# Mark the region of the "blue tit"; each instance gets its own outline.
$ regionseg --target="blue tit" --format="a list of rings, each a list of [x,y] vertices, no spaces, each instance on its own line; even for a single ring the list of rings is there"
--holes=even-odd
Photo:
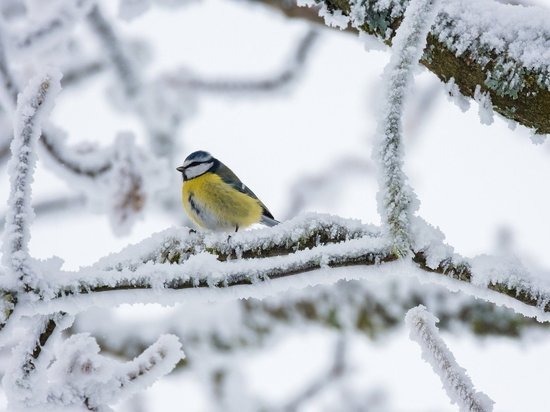
[[[182,199],[184,208],[193,221],[199,226],[207,229],[216,231],[235,230],[249,226],[255,223],[261,223],[268,226],[273,226],[279,223],[259,199],[228,167],[205,151],[197,151],[190,154],[181,166],[176,169],[183,174]]]

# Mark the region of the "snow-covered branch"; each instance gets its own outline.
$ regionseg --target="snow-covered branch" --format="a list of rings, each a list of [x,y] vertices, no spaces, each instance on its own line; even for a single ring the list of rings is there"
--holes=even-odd
[[[342,281],[329,285],[320,285],[300,290],[289,290],[284,293],[259,299],[234,300],[222,302],[182,302],[168,313],[151,319],[118,320],[111,309],[98,309],[79,314],[70,332],[75,333],[89,332],[96,337],[103,351],[127,358],[134,357],[150,345],[158,336],[167,331],[178,336],[181,342],[193,342],[193,346],[208,347],[220,351],[237,351],[243,348],[263,348],[271,342],[270,337],[280,336],[282,331],[312,325],[338,332],[358,333],[373,339],[384,337],[401,326],[404,317],[409,308],[420,303],[430,306],[433,313],[441,320],[440,328],[455,333],[469,332],[476,336],[508,336],[512,338],[522,337],[536,329],[547,329],[549,325],[479,299],[472,299],[463,293],[452,293],[442,286],[422,284],[415,279],[400,276],[382,281]],[[97,322],[106,318],[113,319],[109,322]]]
[[[175,86],[188,90],[210,93],[230,94],[271,92],[281,88],[287,85],[297,78],[302,72],[309,56],[320,35],[317,29],[311,28],[302,36],[283,69],[277,74],[259,80],[231,79],[206,79],[196,75],[192,75],[185,73],[176,73],[167,76],[169,83]]]
[[[43,21],[33,23],[31,27],[14,35],[12,41],[17,52],[29,52],[47,48],[66,38],[68,33],[73,29],[80,19],[82,19],[90,10],[96,0],[66,0],[59,4],[56,11]]]
[[[435,373],[439,376],[452,403],[458,404],[460,412],[491,412],[493,408],[493,401],[484,393],[475,391],[473,384],[463,368],[458,365],[453,355],[439,335],[436,325],[438,320],[421,305],[410,310],[406,316],[406,322],[410,332],[410,338],[420,344],[423,359],[431,365]]]
[[[24,340],[17,345],[14,351],[11,362],[4,376],[2,383],[7,393],[9,400],[12,405],[18,405],[35,406],[45,394],[44,390],[45,386],[41,382],[45,377],[46,368],[51,358],[51,354],[44,356],[43,351],[53,335],[69,325],[66,320],[64,314],[57,313],[57,314],[46,316],[35,316],[30,320],[29,335],[24,338]]]
[[[154,343],[133,360],[126,362],[121,362],[102,355],[95,339],[86,334],[80,334],[72,336],[60,345],[57,350],[58,355],[56,361],[49,367],[48,374],[47,396],[42,401],[43,406],[51,405],[64,406],[85,406],[88,410],[96,411],[105,406],[111,404],[142,390],[151,385],[159,378],[169,373],[184,357],[179,340],[171,335],[163,335]]]
[[[538,134],[550,134],[550,87],[550,60],[546,43],[550,35],[550,12],[542,6],[531,6],[503,4],[492,0],[465,0],[457,2],[445,2],[428,37],[427,48],[420,62],[445,83],[454,78],[459,92],[463,95],[473,99],[477,85],[490,97],[490,101],[494,110],[505,117],[533,129]],[[316,7],[307,9],[282,0],[252,0],[279,9],[289,17],[296,17],[320,23],[334,25],[340,29],[348,28],[377,37],[382,42],[390,45],[410,1],[401,2],[377,0],[362,2],[347,0],[306,1],[297,3]],[[536,106],[540,110],[531,110]]]
[[[12,275],[24,284],[27,289],[33,289],[38,287],[39,276],[33,269],[29,260],[28,245],[30,234],[30,223],[34,215],[31,205],[31,186],[36,160],[36,150],[37,142],[41,132],[43,118],[51,109],[53,105],[53,100],[60,90],[60,83],[61,73],[50,71],[31,80],[25,90],[20,96],[18,101],[14,126],[14,137],[11,144],[12,157],[8,165],[11,185],[11,190],[8,202],[9,208],[6,216],[5,229],[5,236],[3,244],[3,261],[6,267],[10,269]]]
[[[322,375],[316,378],[309,386],[283,407],[282,406],[281,411],[288,412],[293,412],[298,411],[301,405],[317,395],[328,387],[335,385],[342,377],[346,373],[347,365],[346,358],[348,347],[347,341],[348,337],[346,333],[342,333],[338,338],[334,346],[332,358],[332,363],[326,372]]]
[[[64,272],[56,268],[48,276],[48,290],[41,291],[45,299],[30,306],[18,304],[21,314],[48,313],[55,311],[80,312],[90,305],[108,306],[139,301],[173,303],[185,296],[205,299],[212,294],[216,296],[264,297],[275,291],[262,289],[259,284],[285,286],[284,278],[292,278],[296,287],[320,283],[333,283],[340,279],[365,279],[363,271],[351,271],[352,266],[364,268],[375,266],[382,270],[386,264],[391,273],[392,264],[398,257],[391,252],[391,246],[376,227],[334,217],[310,214],[282,223],[275,228],[244,232],[231,235],[194,233],[185,228],[166,230],[76,272]],[[497,304],[507,306],[522,314],[548,320],[550,309],[550,287],[545,279],[529,272],[518,263],[486,258],[468,259],[455,255],[450,247],[444,244],[440,233],[419,220],[415,225],[415,239],[413,262],[403,261],[402,273],[411,274],[423,281],[441,283],[453,290],[461,289],[465,292]]]
[[[95,6],[88,15],[88,20],[101,45],[106,51],[113,68],[116,74],[118,81],[122,84],[125,95],[129,98],[135,97],[141,86],[141,80],[134,64],[128,55],[127,51],[110,23],[105,17],[98,6]]]
[[[17,99],[18,89],[16,79],[11,71],[7,61],[6,46],[4,40],[6,36],[4,32],[4,28],[0,25],[0,93],[2,105],[10,109],[15,106],[15,103]]]
[[[407,184],[405,175],[403,171],[402,115],[405,97],[412,79],[414,70],[426,44],[426,36],[434,20],[438,4],[438,0],[412,0],[404,15],[404,19],[399,28],[393,42],[392,55],[384,74],[384,98],[378,130],[378,142],[375,153],[378,164],[379,181],[380,191],[378,195],[379,211],[393,242],[393,250],[396,255],[403,256],[408,255],[411,248],[410,219],[415,210],[416,199]]]

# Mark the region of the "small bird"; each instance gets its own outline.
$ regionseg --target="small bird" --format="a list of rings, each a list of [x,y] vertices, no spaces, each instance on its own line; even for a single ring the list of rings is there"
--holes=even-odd
[[[177,170],[182,173],[183,180],[182,193],[183,206],[187,213],[198,226],[215,231],[237,230],[257,223],[261,223],[270,227],[279,223],[273,216],[267,208],[249,188],[226,166],[207,152],[203,151],[196,151],[189,155]]]

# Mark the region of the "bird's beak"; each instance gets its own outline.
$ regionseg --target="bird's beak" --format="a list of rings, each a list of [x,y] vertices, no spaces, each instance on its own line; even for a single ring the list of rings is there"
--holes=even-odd
[[[182,173],[183,173],[185,169],[184,168],[183,166],[179,166],[181,167],[177,167],[176,170]]]

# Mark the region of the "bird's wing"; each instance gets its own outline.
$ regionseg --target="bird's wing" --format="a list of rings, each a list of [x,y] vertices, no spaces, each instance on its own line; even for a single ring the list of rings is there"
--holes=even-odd
[[[223,164],[220,164],[216,172],[220,176],[223,181],[242,193],[246,194],[257,200],[260,204],[263,210],[263,215],[275,220],[272,214],[256,195],[233,173],[233,171]]]

